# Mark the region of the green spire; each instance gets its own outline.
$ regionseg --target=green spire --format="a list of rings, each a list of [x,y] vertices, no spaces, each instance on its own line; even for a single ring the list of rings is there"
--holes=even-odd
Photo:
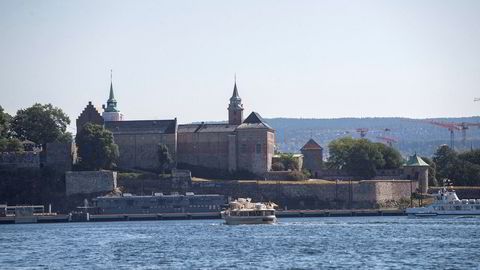
[[[110,89],[109,98],[107,101],[107,107],[105,108],[105,112],[119,112],[119,111],[116,106],[117,106],[117,103],[114,96],[113,86],[112,73],[112,69],[111,72],[111,82]]]

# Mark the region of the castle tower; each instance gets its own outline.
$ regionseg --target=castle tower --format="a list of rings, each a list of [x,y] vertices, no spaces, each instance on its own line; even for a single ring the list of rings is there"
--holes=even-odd
[[[116,102],[114,95],[113,86],[112,73],[111,76],[111,82],[110,89],[109,98],[107,101],[107,106],[103,105],[104,112],[102,114],[103,119],[104,117],[104,121],[119,121],[123,120],[123,116],[117,108],[117,100]]]
[[[229,113],[228,122],[231,125],[238,125],[242,124],[243,120],[243,104],[241,103],[241,99],[238,93],[236,82],[236,79],[235,81],[234,88],[232,96],[230,99],[230,103],[228,109]]]

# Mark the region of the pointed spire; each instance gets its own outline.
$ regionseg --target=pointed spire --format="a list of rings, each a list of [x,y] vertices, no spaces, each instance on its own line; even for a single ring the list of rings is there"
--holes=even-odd
[[[111,81],[110,90],[109,97],[109,101],[114,100],[115,100],[113,89],[113,81],[112,77],[113,77],[112,75],[113,71],[111,69]]]
[[[235,72],[234,79],[234,88],[232,96],[232,98],[240,98],[239,96],[237,87],[236,82],[236,74]]]

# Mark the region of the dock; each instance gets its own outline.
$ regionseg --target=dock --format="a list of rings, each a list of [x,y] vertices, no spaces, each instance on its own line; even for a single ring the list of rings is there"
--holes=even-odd
[[[76,214],[47,214],[49,213],[20,216],[16,217],[15,215],[0,216],[0,224],[37,223],[81,222],[100,222],[123,221],[173,220],[213,219],[221,219],[221,212],[198,212],[194,213],[180,212],[174,213],[151,213],[129,214],[90,214],[86,213]],[[404,210],[398,209],[328,209],[324,210],[277,210],[275,215],[279,218],[298,218],[321,217],[337,217],[360,216],[402,216],[406,215]]]

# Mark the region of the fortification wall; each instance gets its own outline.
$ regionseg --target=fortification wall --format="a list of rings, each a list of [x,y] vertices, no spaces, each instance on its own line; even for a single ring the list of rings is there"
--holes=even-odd
[[[11,168],[36,168],[40,167],[40,154],[36,152],[0,152],[0,168],[10,169]]]
[[[229,132],[211,132],[197,133],[189,132],[187,133],[178,133],[178,163],[182,163],[210,168],[215,168],[225,170],[229,169]]]
[[[117,186],[117,172],[111,171],[68,171],[65,176],[66,194],[67,196],[75,194],[87,194],[101,192],[109,192],[114,190]]]
[[[60,171],[67,171],[71,170],[74,160],[76,160],[76,148],[74,143],[52,142],[54,143],[47,143],[45,151],[46,152],[45,157],[45,165],[52,167]]]
[[[234,181],[226,182],[194,182],[191,190],[197,193],[216,193],[234,197],[250,197],[256,200],[267,200],[274,201],[282,207],[304,209],[339,208],[373,208],[382,203],[393,200],[397,201],[402,199],[409,198],[410,194],[410,181],[354,181],[350,182],[344,181],[333,182],[329,184],[272,184],[238,183]]]
[[[161,143],[166,145],[173,159],[175,158],[176,140],[175,134],[149,133],[135,134],[123,133],[117,133],[113,132],[115,142],[119,148],[119,158],[116,164],[120,167],[129,168],[158,169],[157,145]]]

